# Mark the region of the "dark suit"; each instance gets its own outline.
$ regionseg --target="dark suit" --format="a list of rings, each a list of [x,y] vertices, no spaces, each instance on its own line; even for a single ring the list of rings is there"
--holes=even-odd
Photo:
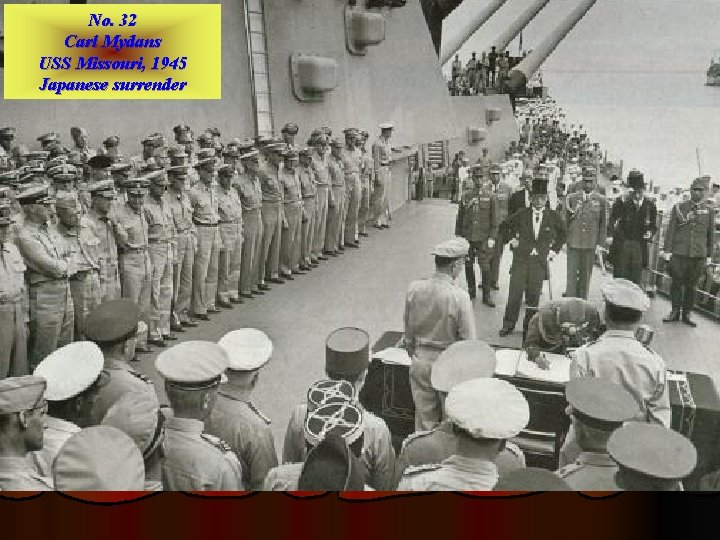
[[[530,207],[515,213],[506,220],[503,229],[503,241],[507,242],[516,237],[520,243],[513,251],[513,258],[507,304],[503,322],[503,328],[512,329],[516,324],[524,294],[527,307],[538,307],[543,282],[547,277],[547,259],[550,251],[559,252],[565,242],[566,230],[562,219],[558,213],[546,208],[543,212],[537,239],[535,238],[533,226],[534,212]]]
[[[657,210],[654,202],[645,197],[639,207],[630,196],[616,200],[613,205],[608,226],[608,235],[614,237],[610,256],[614,269],[613,274],[615,278],[626,278],[642,287],[642,270],[648,267],[649,257],[648,244],[650,240],[643,237],[648,232],[655,236],[657,230]]]

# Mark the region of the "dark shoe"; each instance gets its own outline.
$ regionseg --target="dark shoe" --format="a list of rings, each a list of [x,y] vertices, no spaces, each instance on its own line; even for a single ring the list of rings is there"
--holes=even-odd
[[[282,277],[281,279],[286,280],[294,280],[294,279],[291,274],[282,274],[281,273]]]
[[[324,254],[328,256],[336,257],[337,255],[337,253],[333,251],[325,251]],[[324,258],[324,260],[327,260],[327,258]]]
[[[210,319],[210,316],[207,314],[196,314],[195,317],[200,320],[207,321],[211,320]]]
[[[175,341],[179,339],[175,336],[176,335],[171,334],[168,334],[163,336],[163,340],[168,341]]]
[[[567,292],[563,292],[562,295],[562,297],[568,297],[568,296]]]
[[[228,309],[232,309],[233,307],[232,303],[222,300],[218,300],[216,303],[217,306],[223,308]],[[214,312],[213,310],[209,310],[210,312]]]
[[[170,329],[171,327],[171,331],[176,332],[183,332],[185,331],[182,325],[183,324],[178,324],[172,323]]]
[[[691,320],[689,314],[683,313],[682,318],[682,322],[687,325],[691,327],[696,327],[697,325],[698,324]]]
[[[672,310],[668,316],[664,318],[663,317],[663,322],[678,322],[680,319],[680,311],[678,310]]]
[[[359,248],[359,245],[357,245],[353,243],[345,243],[344,246],[350,248]]]
[[[325,255],[319,255],[318,257],[318,261],[325,261],[329,260],[328,257],[323,256]],[[325,254],[329,254],[329,252],[325,252]]]
[[[483,304],[489,307],[496,307],[496,305],[489,297],[485,297],[484,299],[483,297]]]
[[[343,245],[339,245],[338,247],[338,251],[340,252],[344,252],[345,250],[344,246]]]
[[[244,302],[242,299],[238,298],[231,298],[230,301],[233,304],[243,304]]]
[[[493,283],[495,284],[492,284],[491,288],[496,291],[500,290],[498,285],[496,284],[498,283]]]
[[[365,232],[361,232],[357,234],[359,234],[359,236],[365,237],[369,237],[369,234]]]
[[[152,349],[149,347],[143,347],[137,346],[135,350],[136,353],[141,354],[147,354],[152,352]],[[137,359],[134,360],[137,361]]]
[[[311,270],[312,264],[310,265],[301,265],[299,268],[300,272],[296,272],[298,273],[302,273],[303,274],[308,272]]]
[[[154,339],[148,339],[148,344],[161,348],[167,347],[166,346],[166,345],[162,339],[158,340]]]
[[[500,337],[504,337],[510,334],[515,330],[512,328],[503,327],[499,332],[498,334]]]
[[[304,267],[306,268],[300,267],[296,270],[293,270],[293,272],[291,272],[295,275],[305,275],[309,269],[310,268]]]
[[[383,227],[382,225],[376,224],[372,226],[374,226],[377,229],[382,229]]]
[[[184,327],[188,327],[193,328],[198,327],[198,323],[197,323],[193,321],[184,321],[180,324]]]
[[[260,296],[265,294],[264,290],[254,290],[250,292],[254,295]],[[269,291],[269,286],[268,289]]]
[[[654,298],[656,294],[655,289],[648,289],[650,290],[646,290],[646,293],[649,298]]]
[[[285,281],[283,279],[277,278],[269,278],[265,281],[276,284],[283,284]]]
[[[263,283],[258,285],[258,288],[260,292],[265,291],[270,291],[271,289],[271,287],[266,284]]]
[[[240,293],[240,297],[250,299],[254,296],[250,293]],[[259,291],[255,293],[257,294]]]
[[[211,314],[217,314],[222,312],[221,310],[216,307],[212,308],[208,308],[207,312]],[[231,305],[230,307],[232,307]]]
[[[390,227],[388,224],[384,224],[383,223],[382,228],[387,229],[391,228]]]

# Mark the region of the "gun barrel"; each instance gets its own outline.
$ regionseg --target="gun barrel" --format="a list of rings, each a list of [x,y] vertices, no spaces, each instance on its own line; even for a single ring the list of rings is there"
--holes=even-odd
[[[497,37],[493,43],[497,51],[504,51],[512,41],[537,15],[549,2],[549,0],[537,0],[527,8],[501,35]]]
[[[441,64],[445,64],[448,60],[452,58],[467,40],[497,11],[507,0],[489,0],[487,5],[472,16],[462,22],[462,27],[458,29],[452,37],[442,44],[440,58]]]

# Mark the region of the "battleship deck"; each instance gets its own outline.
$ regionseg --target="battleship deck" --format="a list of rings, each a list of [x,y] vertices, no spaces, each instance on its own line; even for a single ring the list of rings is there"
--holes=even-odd
[[[274,285],[272,291],[213,317],[211,321],[177,335],[182,340],[197,339],[218,340],[226,331],[249,326],[264,330],[274,342],[274,355],[261,374],[254,398],[255,404],[272,419],[277,451],[281,453],[285,430],[292,408],[304,399],[309,385],[324,377],[325,338],[334,329],[341,326],[355,326],[368,330],[373,344],[386,330],[402,330],[405,292],[410,281],[430,275],[433,271],[433,258],[428,254],[434,245],[452,235],[457,208],[446,200],[428,200],[421,202],[410,202],[394,213],[391,229],[382,231],[370,228],[370,238],[364,238],[360,250],[346,250],[345,254],[326,262],[311,272],[283,285]],[[720,388],[720,363],[716,358],[720,345],[717,323],[696,314],[697,328],[691,328],[679,323],[663,324],[661,319],[670,311],[669,301],[656,296],[644,321],[656,330],[652,346],[664,357],[669,369],[708,374]],[[498,337],[507,294],[511,256],[506,250],[501,266],[500,291],[495,292],[496,308],[487,308],[478,300],[474,301],[478,337],[496,344],[519,347],[521,339],[520,322],[513,334],[505,338]],[[563,253],[551,265],[553,298],[559,298],[565,286],[565,261]],[[162,384],[153,366],[155,355],[142,355],[137,368],[154,380],[165,403]],[[599,285],[611,276],[604,276],[595,268],[589,300],[600,302]],[[546,282],[541,303],[549,298]]]

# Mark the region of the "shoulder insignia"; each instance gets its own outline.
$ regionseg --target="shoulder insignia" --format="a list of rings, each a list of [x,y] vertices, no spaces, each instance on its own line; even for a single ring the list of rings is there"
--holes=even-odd
[[[271,425],[272,423],[271,419],[263,414],[252,402],[248,401],[246,403],[249,408],[264,422],[268,425]]]
[[[404,476],[407,476],[440,469],[443,465],[439,464],[427,464],[415,465],[407,467],[404,472]]]
[[[559,469],[556,474],[560,477],[564,478],[583,468],[583,465],[578,463],[573,463],[565,466]]]
[[[202,433],[201,437],[207,442],[224,453],[232,452],[231,448],[228,444],[218,437],[211,435],[207,433]]]

